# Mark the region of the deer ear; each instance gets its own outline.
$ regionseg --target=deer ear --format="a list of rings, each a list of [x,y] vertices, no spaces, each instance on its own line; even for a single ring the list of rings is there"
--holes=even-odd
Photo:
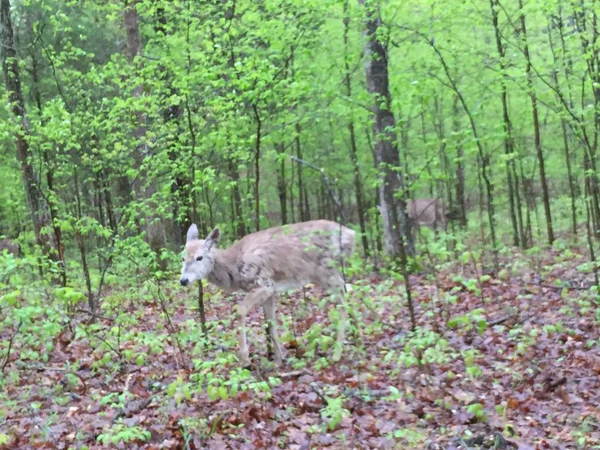
[[[199,235],[198,229],[196,224],[192,224],[189,228],[187,232],[187,239],[186,237],[187,242],[191,241],[196,240],[198,239]]]
[[[220,240],[221,236],[220,229],[217,227],[210,232],[206,238],[205,242],[205,246],[209,249],[210,249]]]

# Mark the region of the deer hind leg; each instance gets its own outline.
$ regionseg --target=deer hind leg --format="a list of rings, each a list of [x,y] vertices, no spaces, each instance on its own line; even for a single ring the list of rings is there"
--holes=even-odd
[[[348,313],[345,300],[345,285],[343,277],[338,272],[328,277],[325,282],[324,285],[332,292],[336,299],[338,308],[340,312],[340,317],[337,332],[336,343],[333,355],[333,361],[340,361],[344,346],[345,338],[345,329],[348,318]]]
[[[279,367],[282,365],[283,357],[282,351],[278,341],[278,335],[276,317],[276,300],[277,296],[273,293],[263,304],[263,309],[268,326],[270,341],[273,348],[275,365]]]
[[[259,287],[251,291],[250,291],[238,306],[237,310],[239,319],[239,356],[242,366],[250,366],[250,361],[246,331],[246,317],[249,311],[256,306],[263,303],[275,293],[271,287]]]

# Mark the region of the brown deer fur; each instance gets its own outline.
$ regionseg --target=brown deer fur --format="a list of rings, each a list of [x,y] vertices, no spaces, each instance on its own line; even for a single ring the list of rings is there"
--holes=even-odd
[[[5,250],[10,254],[15,255],[13,256],[18,256],[20,249],[19,245],[17,243],[10,239],[3,239],[1,240],[0,241],[0,254],[2,254]]]
[[[409,200],[407,203],[407,208],[408,214],[412,227],[416,225],[423,226],[427,226],[431,228],[435,228],[439,226],[444,228],[446,220],[445,216],[443,203],[439,200],[430,198],[422,199]]]

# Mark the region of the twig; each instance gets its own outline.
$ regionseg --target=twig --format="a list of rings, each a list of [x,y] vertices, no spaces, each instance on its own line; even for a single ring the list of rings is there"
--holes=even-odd
[[[4,371],[7,366],[10,359],[13,343],[22,326],[23,322],[21,320],[17,328],[11,337],[9,341],[6,357],[4,362],[2,366],[2,370],[0,372],[4,373]]]
[[[305,375],[309,375],[312,373],[308,370],[306,369],[302,369],[300,370],[292,371],[284,373],[278,374],[278,378],[290,378]]]
[[[205,315],[204,302],[204,296],[203,285],[202,280],[199,280],[198,285],[199,286],[198,293],[198,304],[201,323],[201,327],[204,335],[206,336],[207,334],[206,319]]]
[[[324,404],[327,404],[328,402],[323,392],[316,382],[312,382],[310,385],[311,388],[321,400],[322,400]]]
[[[502,324],[510,319],[518,317],[518,314],[514,314],[512,315],[508,315],[504,317],[502,317],[493,321],[486,322],[489,327],[491,327]]]
[[[97,318],[105,320],[111,322],[111,323],[115,321],[116,320],[105,316],[103,316],[99,315],[94,312],[89,311],[84,309],[77,309],[73,312],[80,313],[81,313],[89,315],[93,318]]]

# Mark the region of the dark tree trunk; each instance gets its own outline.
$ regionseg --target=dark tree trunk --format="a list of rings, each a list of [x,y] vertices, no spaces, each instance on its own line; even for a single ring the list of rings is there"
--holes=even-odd
[[[501,99],[503,115],[504,147],[505,154],[507,158],[505,164],[509,202],[509,213],[511,221],[513,236],[513,246],[523,245],[522,237],[520,238],[515,202],[515,193],[512,174],[513,156],[514,150],[512,132],[512,125],[510,119],[508,105],[508,98],[506,82],[506,73],[505,50],[502,43],[498,20],[498,7],[497,0],[490,0],[490,4],[492,16],[492,23],[494,30],[497,50],[500,62],[501,78],[500,77],[501,91]]]
[[[232,193],[232,205],[234,213],[234,222],[236,227],[238,238],[243,238],[246,234],[246,230],[243,212],[242,209],[242,203],[239,186],[240,178],[237,163],[231,158],[229,158],[229,170],[231,178],[233,182]]]
[[[495,222],[494,197],[494,186],[491,179],[489,156],[484,150],[473,115],[457,85],[455,78],[451,74],[450,69],[445,59],[433,40],[427,38],[421,35],[433,49],[441,64],[451,88],[458,98],[464,111],[468,118],[473,137],[476,143],[478,152],[478,160],[481,166],[481,176],[485,185],[487,196],[487,203],[488,217],[494,257],[494,263],[497,268],[498,265],[497,251],[498,249],[497,244]]]
[[[305,216],[304,220],[307,221],[311,220],[311,216],[309,198],[308,191],[305,183],[304,188],[304,218]]]
[[[462,228],[466,228],[467,224],[466,212],[465,189],[464,151],[461,138],[459,136],[459,140],[456,145],[456,203],[458,208],[459,218],[459,222]],[[459,134],[460,128],[459,108],[458,107],[459,100],[457,95],[455,94],[453,104],[453,129],[455,133]]]
[[[366,231],[365,214],[363,191],[360,169],[357,154],[357,148],[354,123],[352,119],[348,123],[348,128],[350,140],[350,157],[353,167],[353,176],[358,218],[361,234],[362,243],[365,256],[369,256],[369,248],[368,239]],[[345,71],[344,78],[347,98],[352,99],[351,73],[350,70],[348,50],[348,36],[350,20],[348,13],[349,0],[346,0],[344,4],[344,67]]]
[[[383,226],[385,251],[389,256],[406,261],[406,256],[414,254],[414,244],[410,233],[406,208],[404,178],[403,174],[399,171],[401,167],[395,131],[395,119],[391,111],[391,95],[389,89],[389,78],[387,56],[387,49],[379,38],[379,29],[382,23],[377,6],[372,0],[358,0],[365,7],[367,14],[366,23],[365,64],[368,92],[374,96],[373,117],[373,132],[375,136],[375,161],[376,167],[380,172],[381,181],[379,189],[379,200]]]
[[[66,263],[64,252],[64,246],[62,236],[62,231],[59,225],[58,216],[58,208],[56,204],[56,193],[54,187],[54,168],[51,161],[52,160],[47,149],[41,149],[41,156],[44,162],[48,193],[46,199],[52,225],[59,264],[60,275],[63,288],[67,283]],[[33,94],[40,118],[42,117],[43,109],[40,89],[39,88],[39,65],[35,48],[29,50],[32,64],[31,73],[33,84]],[[33,24],[30,24],[30,15],[26,13],[26,20],[28,24],[28,28],[33,34]]]
[[[287,186],[285,172],[284,143],[280,143],[276,145],[276,150],[280,157],[280,165],[279,169],[277,173],[277,181],[278,195],[280,203],[281,221],[282,225],[288,224],[287,209]]]
[[[51,224],[51,218],[48,212],[48,207],[40,191],[41,187],[38,182],[38,176],[35,171],[33,163],[33,156],[28,141],[29,126],[21,86],[21,81],[12,25],[10,6],[10,0],[0,0],[0,29],[1,37],[0,42],[2,54],[2,68],[5,86],[9,99],[12,114],[20,123],[20,128],[15,137],[16,155],[21,167],[21,171],[27,204],[29,209],[37,242],[47,256],[53,260],[58,261],[58,254],[56,250],[56,243],[52,241],[54,237],[42,230]]]
[[[97,305],[93,294],[90,273],[87,258],[84,236],[78,223],[75,227],[75,234],[78,247],[80,254],[83,272],[87,291],[88,303],[89,308],[92,313],[95,312]],[[76,214],[79,222],[81,221],[83,216],[82,212],[81,199],[78,177],[77,168],[73,166],[73,176],[76,204]]]
[[[143,47],[139,27],[139,19],[136,7],[138,0],[133,0],[126,5],[124,15],[124,25],[127,37],[127,58],[131,64],[137,64],[136,57],[141,56]],[[160,256],[161,252],[166,246],[166,234],[164,222],[159,218],[152,220],[149,216],[147,220],[146,238],[150,247],[155,254],[157,263],[162,270],[166,270],[166,262]],[[137,123],[134,132],[134,136],[137,142],[134,156],[137,171],[144,170],[143,164],[148,147],[141,142],[145,135],[146,131],[144,124],[146,116],[142,109],[138,107],[135,112]],[[153,209],[155,205],[150,199],[158,190],[156,180],[151,180],[147,183],[139,181],[134,184],[135,189],[147,203],[148,208]],[[134,87],[133,94],[134,98],[138,99],[143,96],[143,85]]]
[[[534,132],[534,139],[538,162],[539,171],[547,230],[548,243],[552,244],[554,240],[554,234],[553,229],[548,187],[546,176],[544,156],[541,143],[541,139],[538,110],[537,105],[537,97],[533,85],[533,81],[531,73],[531,62],[527,38],[526,21],[523,11],[523,0],[519,0],[521,30],[524,46],[523,50],[526,61],[526,71],[529,94],[531,100]]]
[[[187,173],[183,173],[177,162],[182,155],[175,149],[169,150],[169,160],[171,161],[173,169],[173,178],[171,186],[171,192],[173,195],[173,200],[172,204],[174,220],[172,222],[175,244],[179,248],[185,244],[185,234],[190,225],[193,223],[189,200],[192,183]],[[181,134],[183,110],[180,105],[180,101],[172,102],[169,99],[178,97],[180,92],[173,86],[170,73],[168,68],[161,65],[159,69],[163,82],[168,86],[166,95],[164,96],[163,119],[168,128],[172,127],[176,128],[173,134],[177,138]],[[167,18],[164,8],[159,6],[156,11],[156,20],[155,31],[158,36],[165,37],[168,35],[167,26]],[[188,31],[186,37],[190,36]],[[192,167],[194,162],[192,159]]]
[[[255,231],[260,231],[260,200],[259,196],[260,178],[260,165],[262,130],[262,123],[258,108],[255,104],[252,105],[256,121],[256,133],[254,155],[254,173],[255,177],[254,184],[254,209]]]
[[[306,221],[305,196],[305,188],[303,179],[303,175],[302,164],[297,165],[298,192],[299,194],[299,199],[298,208],[300,221]],[[295,129],[296,133],[295,137],[296,157],[302,160],[303,158],[300,138],[301,128],[300,124],[296,122]]]

